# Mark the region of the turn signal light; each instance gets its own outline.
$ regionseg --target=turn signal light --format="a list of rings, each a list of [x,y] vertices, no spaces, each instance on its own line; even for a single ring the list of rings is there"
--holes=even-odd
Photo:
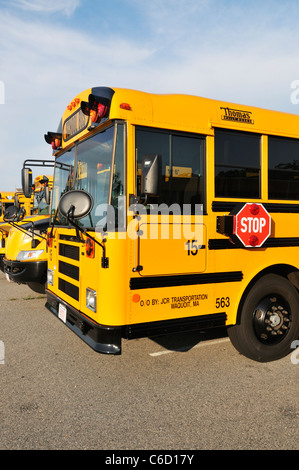
[[[50,233],[47,233],[46,242],[47,247],[50,248],[52,247],[52,243],[53,239]]]
[[[94,258],[95,254],[95,246],[94,242],[91,238],[87,237],[85,244],[86,252],[86,256],[89,258]]]

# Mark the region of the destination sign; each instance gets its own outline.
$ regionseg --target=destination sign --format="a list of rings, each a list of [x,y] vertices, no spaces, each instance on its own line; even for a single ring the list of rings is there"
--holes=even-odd
[[[79,109],[68,118],[67,118],[63,124],[63,129],[62,136],[63,134],[63,139],[65,142],[69,140],[73,137],[81,132],[87,127],[89,120],[89,116],[87,116],[82,112],[80,108]]]

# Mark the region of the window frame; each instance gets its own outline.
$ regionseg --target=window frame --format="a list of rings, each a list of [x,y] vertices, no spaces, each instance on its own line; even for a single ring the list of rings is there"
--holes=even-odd
[[[214,169],[213,167],[214,174],[214,198],[219,199],[229,199],[238,200],[245,199],[262,200],[262,166],[263,168],[262,161],[262,138],[263,134],[255,132],[251,132],[247,130],[243,130],[226,128],[214,127]],[[216,195],[216,166],[221,167],[221,165],[216,165],[216,133],[218,132],[243,136],[255,137],[259,138],[259,157],[258,180],[259,178],[258,185],[258,195],[253,196],[245,195],[234,196],[228,195]],[[250,167],[244,166],[240,167],[245,169]]]
[[[137,197],[141,195],[137,192],[138,186],[137,180],[138,176],[137,172],[138,168],[138,152],[136,140],[136,135],[138,131],[142,131],[163,134],[167,135],[170,139],[169,149],[172,160],[172,136],[184,137],[188,137],[197,139],[201,141],[202,149],[202,160],[201,164],[202,168],[202,200],[201,204],[203,208],[203,214],[207,214],[207,180],[206,169],[207,165],[206,160],[206,147],[207,145],[206,140],[207,136],[203,134],[199,133],[182,131],[173,129],[145,126],[140,125],[136,125],[134,128],[134,137],[135,159],[135,193]],[[176,204],[173,201],[172,204]]]
[[[267,152],[267,173],[268,189],[268,193],[267,195],[269,200],[290,201],[298,201],[298,199],[289,197],[284,198],[271,195],[270,194],[270,173],[271,171],[275,171],[275,168],[270,168],[270,141],[276,140],[281,142],[282,141],[290,143],[291,142],[295,143],[295,141],[298,145],[298,155],[299,153],[299,139],[297,138],[285,136],[277,135],[268,135]],[[291,181],[286,179],[287,180],[281,180],[286,183],[288,183]],[[271,179],[272,184],[274,184],[276,180]],[[279,169],[278,170],[278,171],[282,171],[284,170]],[[295,171],[298,171],[298,176],[299,174],[299,169]],[[298,161],[299,163],[299,158]]]

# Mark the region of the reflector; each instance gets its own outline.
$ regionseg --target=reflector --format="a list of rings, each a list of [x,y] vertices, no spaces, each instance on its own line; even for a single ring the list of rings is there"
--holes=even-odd
[[[121,103],[120,106],[121,109],[127,110],[131,110],[131,108],[130,104],[126,103]]]

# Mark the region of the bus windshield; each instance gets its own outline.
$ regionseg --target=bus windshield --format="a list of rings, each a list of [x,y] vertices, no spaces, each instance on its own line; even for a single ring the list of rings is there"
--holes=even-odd
[[[55,219],[55,223],[61,225],[69,225],[68,221],[59,213],[56,214],[59,200],[65,192],[73,189],[86,191],[93,197],[93,207],[90,214],[77,222],[81,227],[90,228],[95,228],[105,218],[105,207],[110,201],[110,186],[114,135],[115,127],[112,126],[81,143],[77,144],[73,148],[57,158],[56,162],[53,193],[52,216],[56,215]],[[115,162],[113,180],[117,177],[119,182],[119,170],[116,176],[117,161]],[[122,189],[118,188],[118,194],[122,194]],[[122,156],[123,161],[123,151]]]

